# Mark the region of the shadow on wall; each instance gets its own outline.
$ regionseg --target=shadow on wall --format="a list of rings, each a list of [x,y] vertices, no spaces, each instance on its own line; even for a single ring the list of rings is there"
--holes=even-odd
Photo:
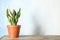
[[[42,26],[40,24],[39,26],[35,16],[32,17],[34,25],[34,29],[33,34],[36,35],[44,35],[44,33],[42,29]]]
[[[44,35],[44,33],[42,29],[41,30],[41,26],[37,25],[35,25],[34,32],[33,31],[34,35]]]

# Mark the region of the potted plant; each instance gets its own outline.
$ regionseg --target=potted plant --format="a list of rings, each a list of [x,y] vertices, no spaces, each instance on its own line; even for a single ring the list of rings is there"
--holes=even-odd
[[[14,9],[12,12],[8,9],[6,11],[6,15],[8,19],[8,21],[9,21],[11,25],[7,25],[8,31],[8,37],[12,38],[16,38],[19,37],[19,33],[20,31],[21,25],[17,25],[19,17],[21,16],[21,10],[20,8],[18,12],[17,13]]]

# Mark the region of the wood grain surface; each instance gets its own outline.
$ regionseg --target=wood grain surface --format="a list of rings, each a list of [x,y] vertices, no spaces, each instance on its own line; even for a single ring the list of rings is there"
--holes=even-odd
[[[7,36],[2,37],[0,40],[60,40],[60,35],[56,36],[58,35],[51,36],[53,35],[46,35],[40,36],[42,35],[22,35],[18,38],[10,38]]]

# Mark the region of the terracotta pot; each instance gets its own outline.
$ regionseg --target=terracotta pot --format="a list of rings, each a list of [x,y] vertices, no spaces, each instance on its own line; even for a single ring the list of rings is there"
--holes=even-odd
[[[21,25],[15,25],[17,26],[11,25],[13,26],[9,25],[7,26],[8,30],[8,37],[11,38],[15,38],[19,37],[19,33],[20,31]]]

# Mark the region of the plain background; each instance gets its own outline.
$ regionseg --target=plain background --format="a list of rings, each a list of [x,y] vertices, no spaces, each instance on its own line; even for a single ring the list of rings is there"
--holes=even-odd
[[[0,0],[0,37],[8,34],[7,27],[7,26],[9,23],[6,17],[6,10],[7,8],[11,10],[14,9],[15,9],[17,12],[20,7],[21,9],[21,16],[18,23],[19,24],[21,25],[21,30],[20,35],[60,35],[60,0],[8,0],[10,1],[6,0]]]

